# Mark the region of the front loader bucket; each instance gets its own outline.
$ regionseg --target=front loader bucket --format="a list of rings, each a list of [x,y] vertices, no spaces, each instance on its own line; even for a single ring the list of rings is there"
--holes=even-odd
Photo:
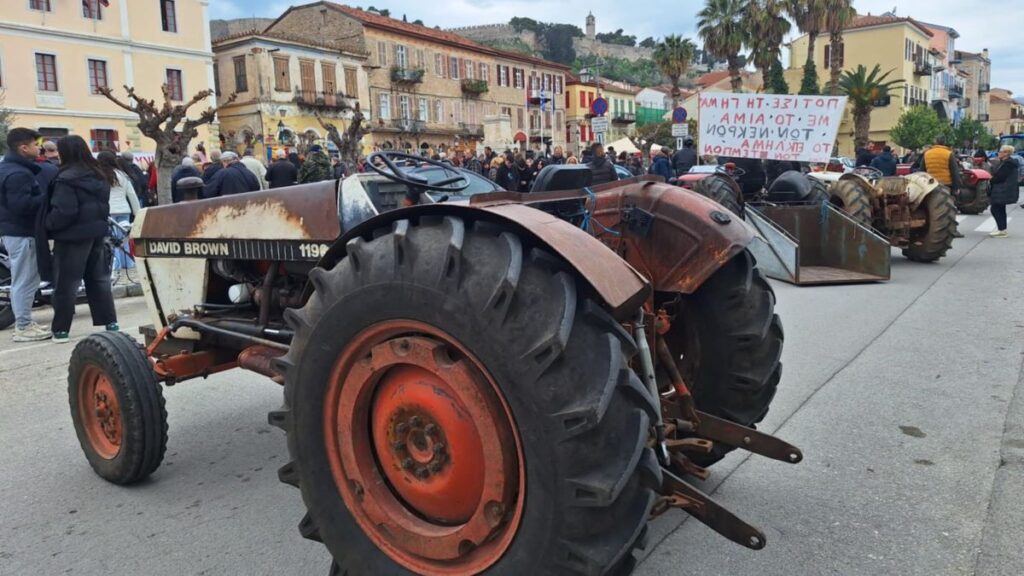
[[[886,281],[890,279],[891,248],[889,241],[869,228],[858,223],[828,203],[816,204],[750,204],[746,206],[747,220],[761,235],[749,247],[766,276],[798,285],[842,284]]]

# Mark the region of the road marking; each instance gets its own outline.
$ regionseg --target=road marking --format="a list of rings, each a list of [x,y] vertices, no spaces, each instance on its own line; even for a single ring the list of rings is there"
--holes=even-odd
[[[980,225],[974,230],[977,232],[992,232],[996,230],[997,226],[993,217],[989,217]],[[1011,222],[1013,218],[1007,218],[1007,223]]]

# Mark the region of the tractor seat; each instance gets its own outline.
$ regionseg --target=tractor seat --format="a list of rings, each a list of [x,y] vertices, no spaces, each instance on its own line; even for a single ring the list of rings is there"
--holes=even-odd
[[[786,202],[801,201],[807,199],[811,192],[813,187],[812,181],[800,171],[790,170],[783,173],[771,183],[767,191],[767,199],[771,202]]]
[[[530,192],[542,192],[566,190],[577,190],[591,185],[593,176],[591,169],[585,165],[548,165],[538,173],[531,188]]]

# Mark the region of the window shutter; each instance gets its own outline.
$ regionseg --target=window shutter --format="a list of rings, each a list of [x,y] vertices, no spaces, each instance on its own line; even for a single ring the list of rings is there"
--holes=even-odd
[[[460,78],[465,78],[466,76],[465,70],[466,68],[466,60],[462,58],[459,58],[459,62]]]
[[[119,151],[119,133],[115,130],[110,131],[112,144],[115,151]]]
[[[90,132],[90,141],[91,147],[93,152],[98,152],[97,139],[97,130],[93,129]]]

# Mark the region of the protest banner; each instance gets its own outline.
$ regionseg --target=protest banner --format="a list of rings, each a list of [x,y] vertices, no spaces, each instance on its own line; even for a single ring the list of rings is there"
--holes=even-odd
[[[700,151],[701,155],[824,163],[829,161],[846,103],[846,97],[724,93],[701,93],[699,100],[699,133]]]

